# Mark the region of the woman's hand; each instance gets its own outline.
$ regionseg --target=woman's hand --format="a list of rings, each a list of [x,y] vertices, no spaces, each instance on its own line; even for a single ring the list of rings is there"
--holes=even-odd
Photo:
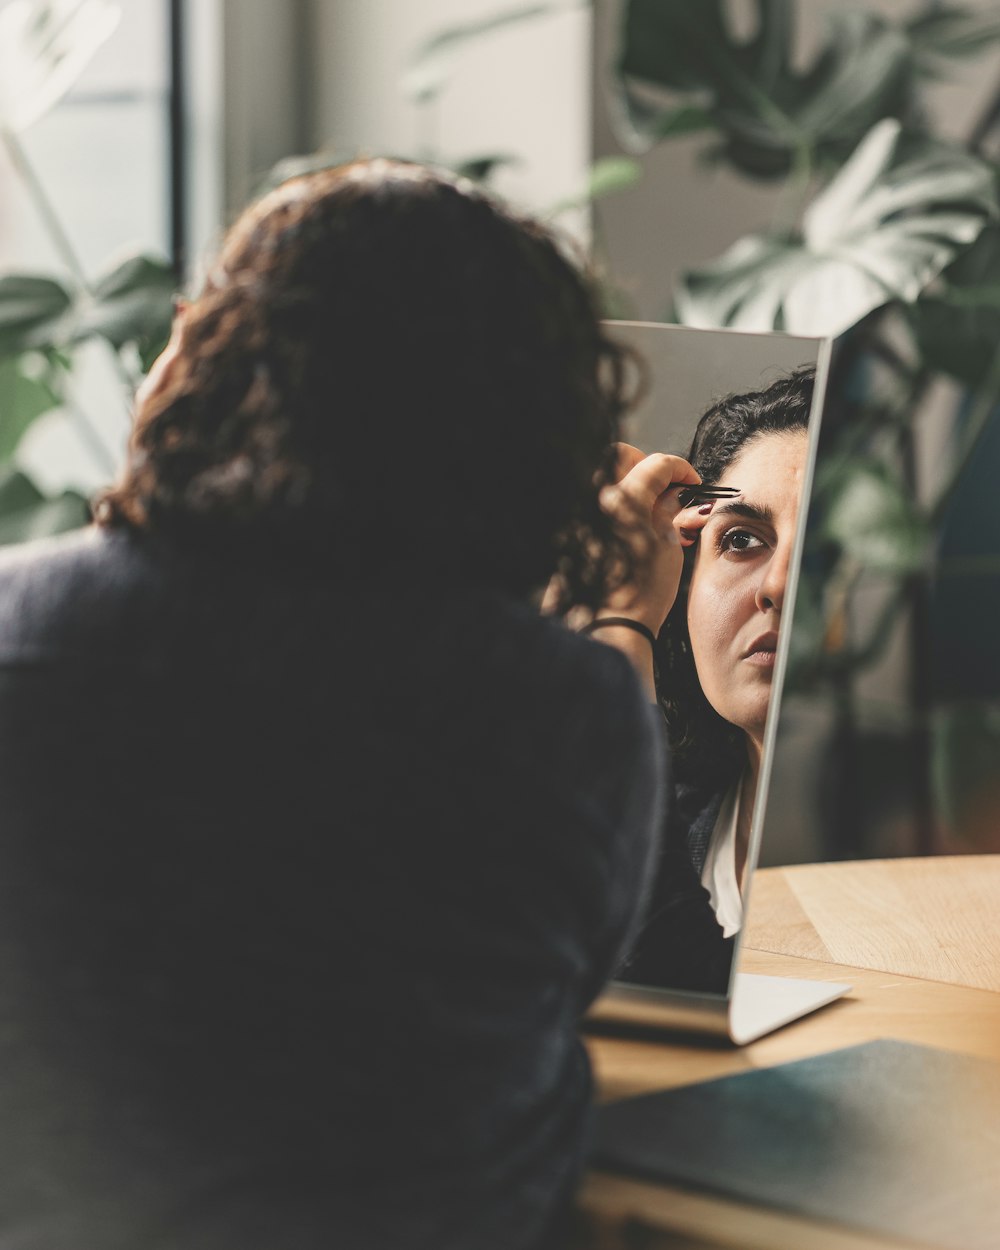
[[[676,598],[683,564],[682,530],[675,522],[682,512],[698,514],[696,509],[682,509],[678,499],[679,489],[668,489],[672,484],[696,485],[702,480],[691,465],[680,457],[659,453],[647,455],[629,444],[618,444],[618,483],[602,491],[601,505],[616,522],[632,551],[634,565],[632,578],[612,593],[597,615],[630,617],[658,634]]]
[[[609,595],[607,602],[598,610],[596,617],[626,617],[642,623],[657,636],[676,599],[683,565],[683,547],[692,544],[712,507],[700,506],[680,507],[680,485],[696,485],[702,480],[690,464],[682,458],[659,453],[647,455],[629,444],[618,444],[618,483],[603,490],[600,503],[615,520],[633,553],[633,576]],[[652,650],[646,638],[629,627],[608,625],[595,635],[622,652],[630,660],[651,701],[657,701]]]

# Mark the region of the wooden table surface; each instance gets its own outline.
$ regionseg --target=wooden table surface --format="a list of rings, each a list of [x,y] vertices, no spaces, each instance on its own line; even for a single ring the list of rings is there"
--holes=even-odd
[[[763,870],[755,875],[750,896],[747,941],[750,948],[867,969],[892,972],[957,985],[1000,991],[1000,855],[971,856],[818,864]]]
[[[755,876],[741,966],[745,971],[849,982],[855,987],[847,997],[744,1048],[727,1048],[678,1036],[665,1040],[589,1037],[600,1098],[609,1099],[678,1086],[773,1065],[880,1038],[894,1038],[1000,1061],[1000,855],[802,866],[759,871]],[[579,1203],[587,1225],[580,1246],[658,1250],[900,1250],[904,1244],[671,1187],[593,1173],[586,1180]]]

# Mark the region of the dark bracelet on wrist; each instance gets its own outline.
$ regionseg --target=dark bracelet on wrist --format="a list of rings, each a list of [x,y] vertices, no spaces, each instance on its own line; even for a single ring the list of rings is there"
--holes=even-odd
[[[619,626],[630,629],[640,634],[655,648],[656,636],[646,625],[632,618],[611,616],[595,618],[582,628],[581,633],[590,634],[601,628]]]

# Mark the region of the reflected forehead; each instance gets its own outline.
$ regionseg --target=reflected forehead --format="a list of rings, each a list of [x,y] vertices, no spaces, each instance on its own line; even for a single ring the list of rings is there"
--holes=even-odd
[[[797,429],[770,432],[756,436],[748,442],[720,476],[720,484],[732,485],[742,488],[743,492],[739,498],[717,505],[712,516],[737,516],[773,524],[777,516],[785,513],[789,504],[797,509],[802,476],[805,465],[808,443],[806,430]]]
[[[755,434],[743,445],[723,472],[720,478],[727,479],[731,474],[748,471],[767,473],[770,467],[775,464],[798,470],[804,465],[808,448],[807,432],[805,428],[797,427],[792,429],[772,431]]]

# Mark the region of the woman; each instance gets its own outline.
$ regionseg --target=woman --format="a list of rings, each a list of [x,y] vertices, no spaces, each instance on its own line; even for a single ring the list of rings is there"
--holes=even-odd
[[[620,515],[645,515],[650,554],[638,576],[609,600],[591,628],[630,656],[647,690],[662,702],[672,752],[674,801],[646,923],[621,975],[625,979],[695,990],[723,991],[729,978],[733,937],[742,925],[742,889],[787,572],[797,528],[813,383],[813,371],[804,367],[760,391],[730,396],[712,407],[699,422],[687,462],[675,457],[644,457],[634,448],[622,452],[625,474],[610,502]],[[705,501],[679,511],[669,522],[657,516],[670,482],[683,481],[690,465],[705,484],[740,488],[736,498]],[[629,626],[600,623],[624,616],[658,636],[652,649],[643,634]]]
[[[2,1229],[17,1244],[227,1248],[504,1250],[553,1245],[581,1165],[590,1079],[576,1023],[620,958],[660,817],[656,724],[624,660],[538,613],[539,590],[558,571],[568,604],[599,602],[626,552],[598,503],[627,395],[620,352],[604,336],[591,290],[545,231],[442,173],[378,160],[296,179],[251,208],[232,227],[203,291],[178,313],[171,343],[140,393],[127,466],[87,532],[0,559],[0,941],[5,963],[0,1055]]]

